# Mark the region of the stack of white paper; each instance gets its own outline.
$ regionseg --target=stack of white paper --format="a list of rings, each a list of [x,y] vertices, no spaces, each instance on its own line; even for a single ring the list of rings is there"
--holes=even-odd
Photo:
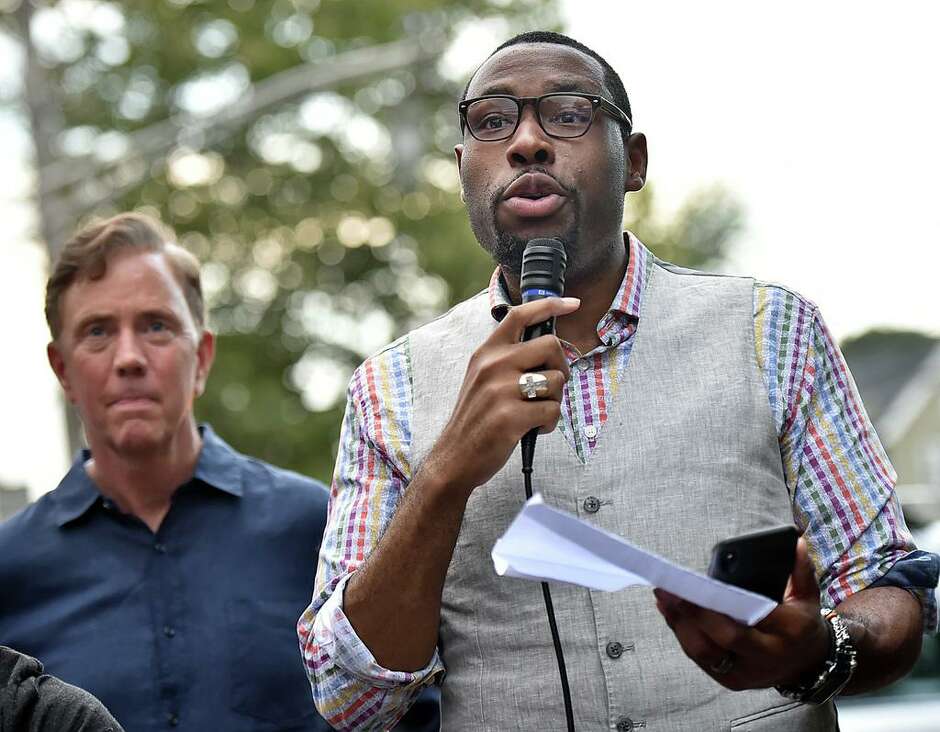
[[[574,516],[546,505],[539,493],[529,500],[504,534],[493,547],[492,558],[498,575],[537,580],[554,580],[605,591],[616,591],[632,585],[648,585],[661,588],[699,606],[717,611],[749,625],[757,624],[777,606],[775,602],[761,595],[741,589],[679,566],[659,556],[643,550],[618,536],[591,526]]]

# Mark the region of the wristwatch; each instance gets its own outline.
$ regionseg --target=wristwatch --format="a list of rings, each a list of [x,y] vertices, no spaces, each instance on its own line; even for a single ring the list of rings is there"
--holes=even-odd
[[[777,691],[785,697],[808,704],[819,705],[827,702],[844,689],[857,666],[857,654],[844,620],[830,609],[826,608],[821,612],[826,615],[830,636],[830,652],[820,673],[806,682],[790,686],[776,686]]]

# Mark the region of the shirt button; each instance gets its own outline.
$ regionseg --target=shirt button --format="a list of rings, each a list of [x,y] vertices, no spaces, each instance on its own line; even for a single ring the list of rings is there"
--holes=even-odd
[[[583,509],[588,513],[595,513],[600,509],[601,503],[598,498],[593,496],[588,496],[583,502]]]
[[[606,647],[606,652],[608,656],[612,659],[617,659],[621,657],[623,653],[624,649],[622,644],[618,642],[614,641],[608,643]]]
[[[165,554],[167,550],[166,551],[166,546],[162,543],[154,543],[153,549],[158,553]]]
[[[582,359],[576,362],[575,366],[579,371],[583,371],[587,370],[589,366],[586,360]]]
[[[634,722],[628,717],[624,716],[619,718],[617,722],[616,727],[617,732],[631,732],[634,728]]]
[[[597,434],[597,428],[593,425],[586,425],[583,431],[586,437],[590,440],[596,439]]]
[[[163,632],[166,637],[171,638],[175,636],[176,632],[174,628],[168,625],[163,627]]]
[[[178,716],[174,713],[167,713],[166,719],[168,724],[173,727],[178,726],[179,722]]]

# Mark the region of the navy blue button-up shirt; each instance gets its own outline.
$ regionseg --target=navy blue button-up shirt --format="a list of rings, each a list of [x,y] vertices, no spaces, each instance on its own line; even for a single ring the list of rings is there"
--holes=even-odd
[[[316,713],[296,640],[295,623],[309,601],[328,500],[327,490],[318,482],[238,454],[207,427],[202,428],[204,443],[193,478],[175,492],[170,510],[155,535],[137,518],[122,513],[100,493],[83,468],[90,454],[80,454],[58,488],[0,525],[0,643],[40,659],[47,672],[96,695],[128,731],[169,730],[328,730]]]

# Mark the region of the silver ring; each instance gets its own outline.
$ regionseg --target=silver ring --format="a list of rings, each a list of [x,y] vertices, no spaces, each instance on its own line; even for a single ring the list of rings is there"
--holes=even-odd
[[[523,398],[530,399],[536,399],[548,395],[549,391],[549,380],[544,374],[533,372],[526,372],[521,375],[518,381],[519,391]]]
[[[716,675],[725,675],[731,671],[734,666],[735,659],[733,652],[727,652],[718,662],[709,666],[709,670]]]

